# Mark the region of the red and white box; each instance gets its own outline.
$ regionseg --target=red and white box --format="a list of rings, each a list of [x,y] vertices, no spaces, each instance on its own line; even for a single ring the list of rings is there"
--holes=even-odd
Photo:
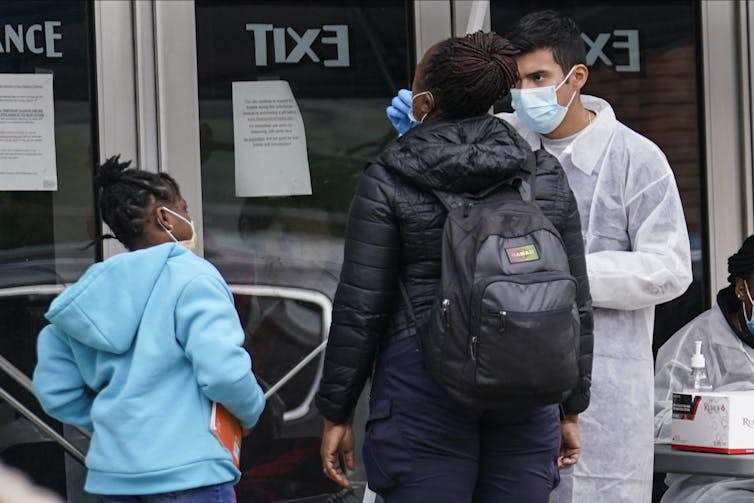
[[[671,445],[673,449],[729,454],[754,454],[754,391],[706,392],[695,394],[673,393],[673,413],[671,429],[672,436]]]

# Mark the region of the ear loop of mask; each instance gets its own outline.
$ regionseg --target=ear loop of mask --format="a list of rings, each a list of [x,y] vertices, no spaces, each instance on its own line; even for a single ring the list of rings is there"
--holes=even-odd
[[[744,278],[745,291],[746,289],[747,296],[751,304],[754,306],[754,300],[752,300],[752,297],[750,293],[747,281]],[[742,306],[744,317],[748,325],[752,322],[750,318],[747,314],[745,303],[742,300]]]
[[[566,82],[570,77],[574,70],[575,70],[576,66],[573,66],[569,72],[566,75],[562,82],[555,87],[555,91],[559,90]],[[569,101],[565,107],[565,108],[569,108],[573,101],[576,95],[577,91],[578,90],[574,90],[571,97]]]
[[[196,234],[194,225],[193,221],[186,218],[174,211],[169,208],[163,206],[158,209],[164,210],[170,213],[179,218],[185,222],[191,227],[192,231],[192,235],[190,239],[186,240],[180,241],[173,235],[172,231],[168,230],[164,225],[160,219],[158,219],[158,223],[163,229],[171,238],[175,242],[191,250],[195,249],[196,243]]]
[[[419,124],[423,122],[426,117],[430,112],[425,113],[422,118],[417,120],[413,112],[413,101],[418,97],[426,94],[429,95],[432,100],[433,105],[434,103],[434,98],[431,92],[429,90],[418,93],[412,97],[412,102],[411,107],[408,113],[408,117],[411,122]]]

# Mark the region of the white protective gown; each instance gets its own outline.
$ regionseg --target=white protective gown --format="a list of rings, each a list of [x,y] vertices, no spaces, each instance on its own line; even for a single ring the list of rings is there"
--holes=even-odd
[[[689,241],[681,202],[673,173],[663,153],[654,143],[618,122],[609,103],[596,97],[581,96],[584,106],[597,114],[590,125],[573,138],[573,143],[558,155],[578,203],[585,243],[586,261],[594,310],[594,352],[590,406],[579,418],[582,449],[579,462],[575,467],[561,472],[562,483],[552,494],[550,503],[650,503],[653,477],[653,366],[652,343],[655,305],[674,299],[686,290],[692,280]],[[541,147],[541,136],[525,129],[513,114],[499,114],[502,118],[513,124],[535,150]]]
[[[705,356],[707,374],[714,391],[754,390],[754,349],[743,343],[727,322],[723,312],[740,309],[740,305],[727,289],[718,295],[718,304],[691,321],[670,338],[658,351],[656,363],[655,392],[655,434],[658,443],[671,443],[672,393],[681,391],[690,373],[690,362],[694,349],[693,341],[702,341],[702,352]],[[680,474],[668,474],[665,481],[668,488],[660,503],[705,503],[710,502],[741,503],[754,501],[754,479]],[[722,296],[728,296],[727,302],[723,301]]]

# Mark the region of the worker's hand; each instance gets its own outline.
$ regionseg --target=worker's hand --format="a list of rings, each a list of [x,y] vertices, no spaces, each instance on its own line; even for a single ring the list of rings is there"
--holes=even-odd
[[[574,465],[578,462],[580,453],[580,437],[578,429],[578,415],[566,415],[561,422],[561,442],[560,453],[558,459],[558,468],[566,468]]]
[[[350,488],[351,486],[346,474],[346,470],[350,471],[354,471],[354,443],[352,427],[350,423],[346,424],[337,424],[325,419],[320,453],[324,472],[327,477],[344,487]]]
[[[396,97],[393,98],[391,105],[386,108],[386,115],[394,127],[401,136],[416,125],[408,118],[408,114],[411,109],[412,103],[412,91],[405,89],[401,89]]]

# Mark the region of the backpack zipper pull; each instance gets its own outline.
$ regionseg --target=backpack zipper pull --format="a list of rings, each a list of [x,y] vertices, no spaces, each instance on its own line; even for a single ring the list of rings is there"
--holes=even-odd
[[[448,299],[443,299],[442,304],[442,315],[444,323],[446,327],[449,327],[450,323],[449,318],[449,314],[450,300]]]
[[[471,356],[474,361],[477,361],[477,357],[478,351],[477,347],[478,345],[478,340],[477,336],[473,336],[471,340]]]
[[[499,325],[498,327],[500,332],[503,332],[505,329],[506,320],[507,316],[507,312],[503,310],[502,310],[498,312],[499,316]]]

